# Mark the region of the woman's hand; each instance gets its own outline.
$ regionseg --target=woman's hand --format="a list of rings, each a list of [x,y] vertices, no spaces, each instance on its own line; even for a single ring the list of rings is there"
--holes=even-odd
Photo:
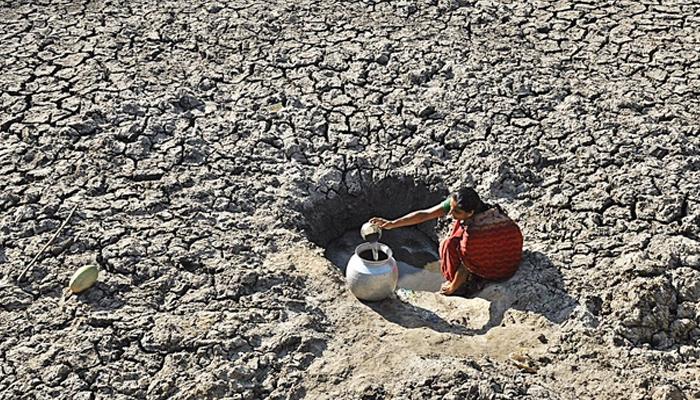
[[[394,226],[393,225],[392,221],[387,220],[383,218],[378,217],[374,217],[369,220],[369,222],[377,226],[382,229],[390,229]]]

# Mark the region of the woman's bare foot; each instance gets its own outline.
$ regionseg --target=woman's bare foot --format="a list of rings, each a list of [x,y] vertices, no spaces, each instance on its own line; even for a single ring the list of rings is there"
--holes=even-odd
[[[461,285],[456,285],[452,282],[446,282],[441,286],[440,293],[447,296],[453,295],[458,289],[459,289]]]

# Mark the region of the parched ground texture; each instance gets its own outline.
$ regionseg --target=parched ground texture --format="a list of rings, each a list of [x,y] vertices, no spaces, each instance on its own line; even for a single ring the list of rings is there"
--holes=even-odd
[[[692,1],[288,1],[116,1],[3,0],[0,11],[0,399],[390,398],[700,399],[700,4]],[[510,282],[488,288],[480,300],[445,298],[433,293],[405,292],[378,305],[358,303],[344,288],[341,272],[323,257],[323,245],[375,214],[390,217],[434,204],[460,184],[474,184],[487,200],[501,204],[522,226],[527,249],[521,272]],[[100,282],[84,294],[63,298],[68,279],[78,267],[92,263],[101,267]],[[77,211],[20,283],[16,279],[77,205]]]

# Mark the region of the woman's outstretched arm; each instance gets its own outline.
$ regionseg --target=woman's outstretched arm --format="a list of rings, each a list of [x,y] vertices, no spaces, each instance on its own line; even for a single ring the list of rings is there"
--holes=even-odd
[[[412,212],[392,221],[387,220],[379,217],[374,217],[369,220],[369,222],[374,224],[383,229],[391,229],[408,226],[416,225],[429,220],[436,219],[445,215],[447,215],[443,209],[441,203],[430,208]]]

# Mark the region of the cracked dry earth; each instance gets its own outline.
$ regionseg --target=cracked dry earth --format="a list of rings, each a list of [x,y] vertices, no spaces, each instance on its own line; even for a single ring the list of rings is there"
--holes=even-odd
[[[700,5],[693,1],[470,1],[466,0],[278,2],[4,0],[0,10],[0,399],[297,399],[433,399],[700,399],[700,100]],[[526,253],[519,273],[508,282],[490,285],[472,300],[401,289],[393,299],[371,305],[359,302],[345,289],[341,270],[325,257],[325,247],[375,214],[392,218],[414,209],[433,205],[462,183],[473,184],[488,201],[500,204],[524,229]],[[100,281],[83,294],[63,298],[71,273],[87,263],[100,265]],[[19,284],[16,278],[52,237],[76,204],[77,211]],[[419,228],[437,240],[450,221]]]

